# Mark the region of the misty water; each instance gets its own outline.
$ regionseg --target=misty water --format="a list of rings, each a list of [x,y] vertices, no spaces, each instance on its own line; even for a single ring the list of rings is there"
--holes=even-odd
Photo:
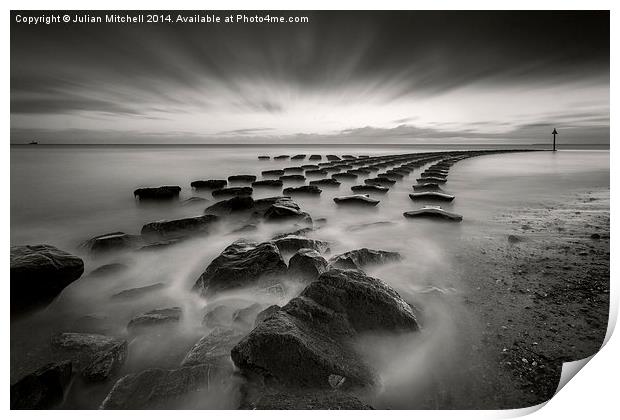
[[[120,375],[152,367],[175,368],[198,339],[209,332],[200,323],[206,311],[220,300],[234,298],[241,309],[254,301],[282,304],[302,290],[293,280],[285,298],[238,291],[209,301],[190,291],[196,280],[221,250],[240,237],[263,241],[278,233],[294,230],[293,225],[260,225],[256,233],[230,234],[232,228],[224,225],[207,237],[192,239],[158,251],[125,253],[93,258],[78,246],[93,236],[116,231],[139,234],[143,224],[157,220],[200,215],[207,206],[217,202],[208,191],[191,191],[190,182],[201,179],[223,179],[235,174],[260,174],[263,170],[302,165],[309,161],[258,161],[257,156],[301,153],[382,155],[441,150],[428,148],[345,146],[290,147],[286,146],[209,147],[22,146],[11,148],[11,245],[47,243],[81,256],[85,263],[84,275],[68,287],[48,308],[11,322],[11,382],[51,359],[49,340],[53,333],[71,331],[125,335],[127,323],[133,316],[157,308],[179,306],[184,310],[180,327],[158,336],[139,336],[130,340],[128,358]],[[344,180],[339,188],[324,187],[320,197],[293,197],[296,202],[315,219],[326,218],[327,223],[308,236],[331,242],[331,255],[362,247],[398,251],[404,256],[403,262],[371,268],[367,273],[388,283],[417,308],[423,331],[410,337],[363,337],[358,347],[379,372],[383,385],[376,395],[369,397],[376,407],[405,408],[428,407],[428,393],[440,392],[437,387],[465,387],[468,379],[458,376],[459,367],[468,362],[460,359],[460,346],[479,329],[466,309],[451,298],[467,289],[460,281],[455,254],[470,238],[506,230],[495,218],[510,208],[522,208],[565,199],[570,193],[609,188],[609,152],[605,150],[566,150],[553,153],[547,151],[490,155],[463,160],[452,167],[444,189],[457,197],[454,201],[441,207],[463,215],[463,223],[443,223],[421,220],[406,220],[401,213],[422,207],[408,198],[422,167],[396,183],[386,195],[376,196],[382,202],[374,209],[338,208],[331,198],[352,193],[349,187],[363,182],[364,176],[355,181]],[[142,186],[179,185],[183,188],[179,202],[143,206],[135,201],[132,190]],[[114,382],[83,388],[74,385],[66,407],[97,408]],[[195,408],[234,408],[238,396],[234,388],[204,396]],[[162,282],[166,287],[138,299],[116,300],[109,298],[120,291]],[[91,270],[110,262],[125,262],[130,268],[115,276],[89,277]],[[255,188],[254,199],[281,195],[281,189]],[[208,201],[193,205],[180,204],[191,196],[205,197]]]

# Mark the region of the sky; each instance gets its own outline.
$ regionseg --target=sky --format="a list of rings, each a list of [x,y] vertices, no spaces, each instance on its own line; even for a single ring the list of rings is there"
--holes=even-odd
[[[493,12],[476,11],[318,12],[271,12],[272,16],[308,16],[308,23],[132,24],[71,24],[29,25],[16,22],[16,16],[40,16],[43,12],[11,12],[11,142],[70,143],[480,143],[547,143],[555,127],[563,143],[609,144],[609,12],[525,11]],[[222,18],[232,13],[216,12]],[[104,12],[83,12],[95,16]]]

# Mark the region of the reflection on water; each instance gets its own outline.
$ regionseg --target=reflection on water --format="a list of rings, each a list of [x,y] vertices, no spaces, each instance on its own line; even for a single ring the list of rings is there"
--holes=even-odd
[[[11,152],[11,244],[49,243],[79,255],[85,260],[85,276],[69,286],[50,307],[11,325],[11,381],[49,360],[49,336],[56,331],[78,331],[125,335],[127,323],[133,316],[152,309],[176,306],[183,308],[182,322],[176,332],[131,340],[128,359],[121,373],[136,372],[151,367],[177,367],[191,346],[208,331],[200,324],[206,310],[218,304],[218,300],[206,301],[190,290],[210,261],[239,236],[230,234],[231,228],[224,226],[208,237],[193,239],[158,251],[117,254],[96,259],[84,254],[77,245],[92,236],[117,231],[137,234],[144,223],[165,218],[169,219],[202,214],[205,207],[215,202],[208,192],[191,191],[189,182],[200,179],[222,179],[234,174],[259,174],[262,170],[298,165],[301,161],[258,161],[258,154],[293,154],[289,149],[257,147],[238,148],[114,148],[46,147],[38,148],[14,148]],[[407,197],[423,167],[401,180],[385,195],[376,196],[382,202],[374,209],[337,208],[331,198],[350,193],[350,186],[360,183],[344,180],[339,188],[324,187],[320,197],[295,197],[295,201],[315,219],[325,217],[328,224],[308,236],[331,241],[331,255],[361,247],[400,251],[405,261],[372,269],[368,273],[390,283],[406,300],[416,305],[425,330],[414,337],[365,337],[358,345],[378,369],[385,385],[373,403],[380,407],[402,408],[428,404],[425,397],[454,379],[455,366],[461,364],[459,348],[476,330],[476,325],[467,325],[467,311],[451,298],[463,291],[452,254],[462,240],[500,228],[492,220],[506,208],[529,206],[548,200],[560,200],[569,192],[609,187],[609,153],[605,151],[561,151],[490,155],[465,160],[454,165],[444,189],[457,196],[455,201],[441,206],[464,216],[462,224],[404,220],[402,213],[420,206]],[[195,195],[210,200],[197,205],[137,205],[131,192],[139,186],[182,185],[181,201]],[[232,296],[241,306],[259,300],[265,304],[284,303],[300,291],[301,286],[292,281],[284,298],[267,297],[236,291]],[[74,407],[97,407],[111,385],[105,384],[72,396]],[[166,286],[134,299],[111,299],[114,294],[127,289],[151,285],[161,282]],[[129,268],[110,277],[88,276],[89,271],[110,262],[122,262]],[[246,238],[263,241],[288,228],[280,225],[260,225],[257,231],[244,234]],[[352,150],[343,146],[342,150],[331,148],[328,152],[377,155],[413,152],[410,150],[380,149]],[[234,395],[230,399],[216,398],[211,406],[202,400],[201,407],[234,407]],[[278,195],[280,190],[256,189],[254,198]],[[325,153],[324,149],[314,147],[298,153]]]

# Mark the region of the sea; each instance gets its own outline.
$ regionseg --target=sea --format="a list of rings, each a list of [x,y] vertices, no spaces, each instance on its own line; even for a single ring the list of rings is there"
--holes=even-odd
[[[283,231],[284,226],[262,225],[254,232],[235,234],[225,228],[209,236],[191,240],[154,252],[142,253],[130,252],[102,257],[89,256],[79,245],[93,236],[120,231],[137,235],[144,224],[152,221],[201,215],[206,207],[217,202],[208,191],[193,191],[189,185],[194,180],[221,179],[237,174],[261,175],[261,171],[299,165],[309,161],[259,160],[258,155],[341,154],[378,156],[448,150],[511,149],[511,145],[424,146],[378,145],[11,145],[10,160],[10,245],[50,244],[84,258],[85,274],[71,285],[47,308],[11,322],[11,383],[53,358],[48,341],[53,334],[65,331],[98,332],[115,335],[125,335],[127,322],[137,314],[157,308],[181,306],[184,316],[177,332],[155,338],[134,338],[129,345],[129,355],[121,374],[134,373],[152,367],[175,369],[194,342],[207,333],[200,322],[206,311],[222,302],[220,298],[205,300],[190,290],[210,262],[227,246],[241,236],[262,242]],[[396,183],[386,195],[375,197],[382,201],[375,209],[338,208],[332,198],[351,193],[350,187],[364,180],[344,181],[339,188],[324,187],[320,197],[293,197],[297,203],[315,219],[325,218],[325,225],[309,235],[330,242],[330,255],[364,247],[401,252],[403,262],[369,269],[369,274],[392,285],[405,299],[419,307],[425,331],[422,345],[417,338],[409,344],[397,346],[399,354],[376,355],[385,359],[378,368],[387,390],[411,386],[411,394],[401,400],[379,395],[372,401],[377,407],[406,408],[429,391],[418,383],[431,379],[414,374],[423,364],[426,371],[432,371],[433,363],[446,363],[434,355],[450,351],[450,345],[467,332],[454,327],[468,309],[456,306],[449,296],[466,288],[459,281],[455,245],[478,235],[496,235],[509,230],[501,216],[511,209],[551,206],[580,193],[610,190],[610,150],[577,146],[553,151],[545,150],[484,155],[455,163],[443,188],[457,198],[441,207],[464,216],[462,223],[439,223],[435,221],[405,219],[402,213],[422,206],[408,197],[423,167]],[[181,185],[180,201],[146,206],[136,201],[132,192],[137,188],[163,185]],[[97,408],[112,384],[104,384],[91,388],[75,385],[64,408]],[[189,408],[234,408],[240,395],[224,388],[219,395],[211,395]],[[123,290],[162,282],[168,287],[136,300],[116,301],[109,297]],[[124,262],[130,269],[114,277],[92,278],[87,274],[105,263]],[[294,288],[286,297],[268,298],[240,290],[235,296],[237,302],[284,303],[300,291]],[[255,189],[254,198],[281,195],[281,189]],[[182,202],[193,196],[208,200],[187,206]],[[414,386],[403,379],[409,372],[418,384]],[[365,351],[372,351],[373,345],[365,342]],[[455,364],[464,363],[454,353]]]

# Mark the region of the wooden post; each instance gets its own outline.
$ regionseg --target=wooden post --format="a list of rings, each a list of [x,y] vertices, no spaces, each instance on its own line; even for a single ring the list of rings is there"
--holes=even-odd
[[[556,136],[558,133],[556,129],[554,127],[553,133],[552,131],[553,137],[553,150],[555,153],[556,149]]]

